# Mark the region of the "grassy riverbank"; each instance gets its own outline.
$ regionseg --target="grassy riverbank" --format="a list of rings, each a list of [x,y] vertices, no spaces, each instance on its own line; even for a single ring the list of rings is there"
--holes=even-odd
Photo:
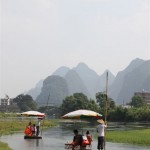
[[[0,141],[0,150],[12,150],[7,146],[9,145]]]
[[[4,135],[12,133],[19,131],[22,131],[23,132],[25,128],[29,121],[8,121],[4,122],[0,122],[0,135]],[[55,126],[55,123],[51,121],[46,120],[45,122],[44,120],[44,126],[42,127],[46,128],[50,127]],[[42,121],[41,125],[41,127],[43,123]]]
[[[125,143],[137,145],[148,146],[150,146],[150,129],[141,129],[137,130],[133,130],[119,131],[107,131],[106,134],[106,141],[118,143]]]

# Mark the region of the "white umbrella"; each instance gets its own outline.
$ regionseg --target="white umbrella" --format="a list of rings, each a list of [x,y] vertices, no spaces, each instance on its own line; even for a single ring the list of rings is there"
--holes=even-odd
[[[68,113],[61,117],[64,119],[77,119],[90,118],[94,118],[98,119],[102,117],[102,115],[94,111],[88,110],[87,110],[81,109],[83,110],[78,110]],[[82,135],[83,133],[83,126],[82,128]]]
[[[45,117],[45,113],[43,113],[36,111],[28,111],[21,113],[21,115],[26,116],[34,116],[41,117]]]
[[[102,115],[94,111],[88,110],[77,110],[66,114],[63,116],[61,117],[64,119],[76,119],[81,118],[79,119],[86,118],[91,118],[89,117],[94,118],[98,119],[98,118],[102,117]]]

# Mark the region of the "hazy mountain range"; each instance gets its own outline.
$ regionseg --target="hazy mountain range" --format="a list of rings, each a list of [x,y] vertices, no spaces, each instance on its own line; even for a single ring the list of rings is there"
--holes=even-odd
[[[113,98],[116,103],[120,104],[129,102],[134,94],[134,92],[138,92],[143,90],[148,91],[150,91],[150,60],[145,61],[145,60],[140,59],[136,58],[138,59],[133,60],[125,69],[119,72],[116,76],[116,77],[108,70],[105,71],[102,75],[98,75],[95,71],[90,68],[84,63],[80,63],[75,67],[71,69],[67,67],[63,66],[59,68],[51,75],[45,79],[40,81],[39,82],[35,87],[31,89],[28,93],[30,95],[36,100],[39,105],[49,105],[47,104],[56,105],[60,105],[65,97],[77,92],[81,92],[88,96],[90,98],[95,99],[95,93],[105,91],[106,87],[106,71],[108,71],[108,93],[109,97]]]

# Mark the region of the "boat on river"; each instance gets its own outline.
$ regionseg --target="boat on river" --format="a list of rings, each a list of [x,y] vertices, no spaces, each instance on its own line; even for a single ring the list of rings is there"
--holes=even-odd
[[[35,117],[37,119],[37,123],[36,124],[32,124],[30,120],[29,124],[25,129],[24,134],[25,132],[24,139],[42,139],[42,135],[43,123],[42,124],[41,135],[39,135],[40,129],[40,123],[42,119],[44,122],[45,114],[46,113],[42,113],[37,111],[29,111],[21,113],[22,116],[31,117]]]

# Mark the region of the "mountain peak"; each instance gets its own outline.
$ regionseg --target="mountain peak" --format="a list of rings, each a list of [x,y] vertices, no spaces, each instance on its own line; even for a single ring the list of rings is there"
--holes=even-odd
[[[65,66],[61,66],[63,67],[59,67],[52,75],[57,75],[63,77],[65,76],[70,69],[71,68],[69,68]]]
[[[77,65],[77,68],[86,68],[84,67],[88,68],[88,67],[85,63],[81,62]]]
[[[144,62],[144,60],[139,58],[134,58],[136,59],[132,60],[130,64],[132,64]]]
[[[110,76],[114,78],[116,77],[107,69],[106,69],[101,76],[106,76],[107,71],[108,72],[108,76]]]
[[[126,67],[124,71],[127,71],[128,72],[137,67],[145,61],[139,58],[135,58],[137,59],[132,60],[128,66]]]
[[[76,70],[78,74],[79,72],[80,75],[83,74],[81,75],[85,74],[83,75],[87,74],[87,76],[94,76],[92,75],[97,76],[98,76],[98,75],[95,71],[88,67],[85,63],[82,62],[80,63],[74,68],[72,69],[75,70]]]

